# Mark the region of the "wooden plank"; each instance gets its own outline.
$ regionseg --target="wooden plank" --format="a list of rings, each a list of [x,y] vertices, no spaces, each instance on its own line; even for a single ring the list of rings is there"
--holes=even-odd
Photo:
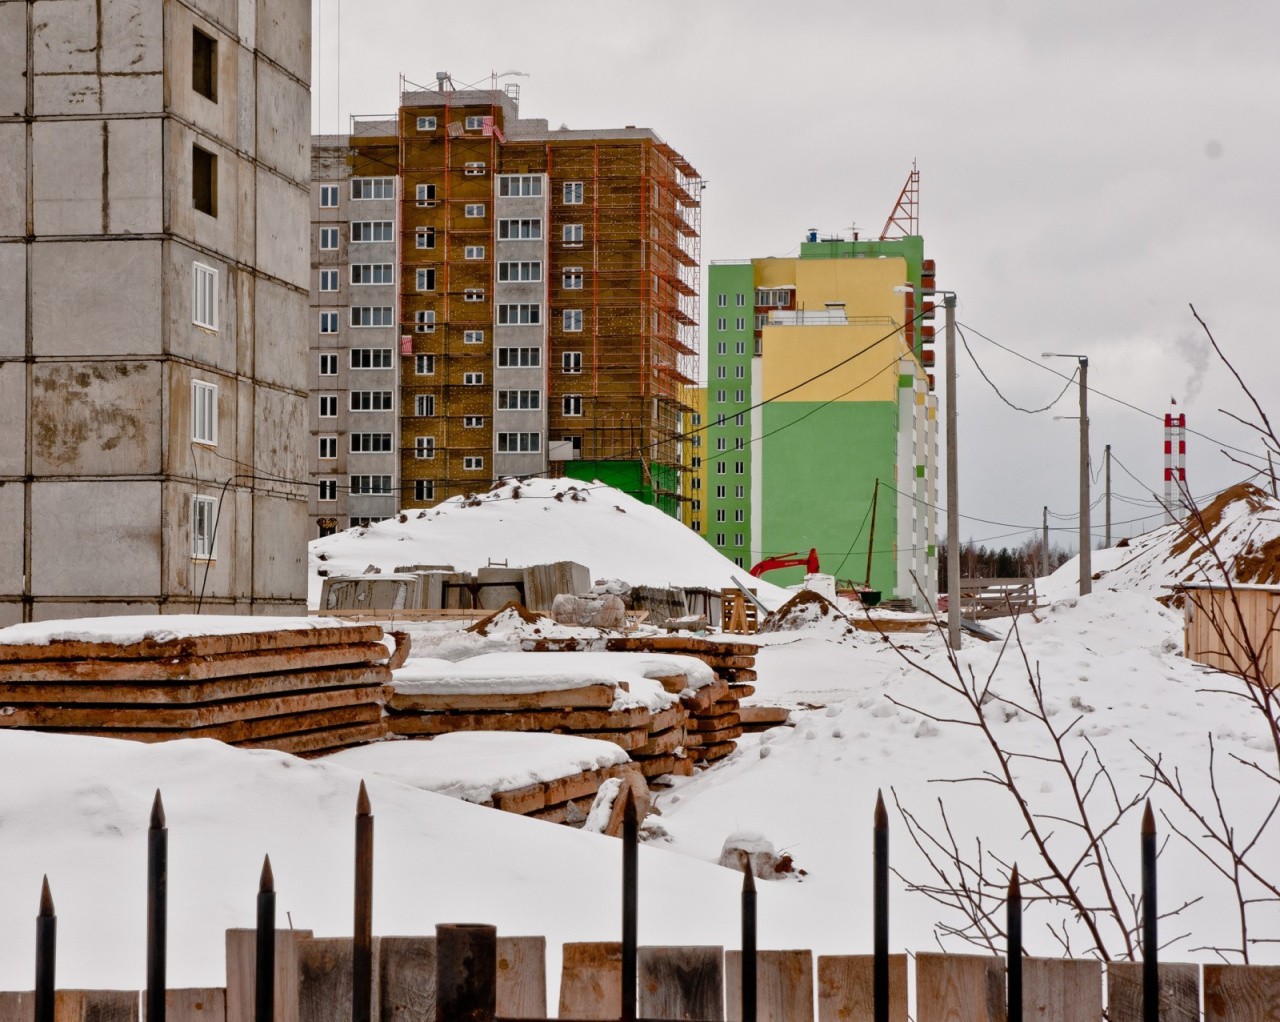
[[[1038,1022],[1096,1022],[1103,1017],[1102,963],[1095,960],[1028,958],[1023,959],[1023,1002],[1024,1017],[1034,1019]]]
[[[691,753],[696,753],[699,760],[705,762],[714,761],[729,755],[737,749],[735,743],[730,741],[707,745],[694,749],[690,749]]]
[[[1160,994],[1160,1017],[1163,1022],[1198,1022],[1200,1014],[1200,995],[1199,966],[1191,963],[1170,963],[1161,962],[1158,967]],[[1106,964],[1107,986],[1107,1015],[1109,1022],[1142,1022],[1142,962],[1110,962]]]
[[[256,931],[252,929],[227,929],[226,934],[226,973],[227,983],[224,1007],[227,1022],[254,1022],[256,959]],[[275,1022],[298,1022],[297,965],[297,941],[313,936],[311,930],[277,930],[275,953]]]
[[[244,747],[276,747],[273,742],[296,734],[343,726],[357,726],[382,725],[380,706],[370,704],[233,723],[202,729],[183,730],[127,729],[96,730],[67,728],[45,729],[50,733],[69,733],[153,743],[194,738],[211,738]]]
[[[678,694],[688,687],[688,678],[686,674],[676,674],[667,676],[654,676],[649,679],[660,683],[664,690],[670,694]]]
[[[714,716],[697,715],[690,720],[689,726],[690,730],[702,732],[717,731],[738,726],[740,722],[740,715],[736,712]]]
[[[297,970],[298,1022],[350,1022],[352,1017],[353,959],[351,938],[305,938],[297,941]],[[371,1018],[378,1018],[381,1013],[379,982],[373,982]],[[372,976],[380,975],[379,942],[375,940],[373,949]]]
[[[16,991],[14,992],[0,992],[0,1022],[31,1022],[34,1018],[34,991]]]
[[[1280,966],[1211,965],[1206,963],[1203,968],[1205,1022],[1272,1022],[1276,1017],[1277,1005],[1280,1005]]]
[[[355,745],[364,745],[387,737],[387,730],[383,720],[346,727],[333,727],[247,742],[237,743],[237,747],[248,748],[261,748],[303,756],[319,755]]]
[[[988,956],[922,953],[916,955],[916,1022],[1002,1022],[1005,1018],[1005,967],[1003,959]]]
[[[732,726],[721,730],[710,732],[699,732],[703,746],[707,747],[722,743],[734,741],[742,736],[744,729],[740,726]]]
[[[685,653],[692,655],[743,656],[754,655],[759,648],[757,644],[735,641],[720,641],[701,639],[689,636],[612,637],[605,642],[606,649],[613,651],[625,651]]]
[[[790,719],[790,710],[782,707],[748,705],[739,707],[739,715],[740,723],[744,726],[757,726],[761,725],[774,726],[787,724]]]
[[[156,683],[111,682],[101,684],[86,682],[62,683],[6,683],[0,690],[0,698],[5,704],[32,703],[132,705],[200,704],[253,696],[267,696],[340,687],[390,684],[391,673],[385,665],[352,665],[335,668],[234,677],[168,684]]]
[[[819,1022],[873,1022],[873,955],[868,955],[819,956],[817,970],[817,1001]],[[889,959],[889,1022],[908,1022],[908,963],[906,954],[890,954]]]
[[[165,997],[165,1014],[166,1022],[226,1022],[226,992],[224,988],[188,988],[184,989],[167,989]],[[145,1001],[144,997],[143,1017],[146,1018]]]
[[[724,699],[729,695],[729,689],[728,684],[718,679],[713,684],[697,690],[693,695],[682,698],[681,703],[692,713],[704,713],[715,703]]]
[[[621,776],[633,769],[629,764],[620,764],[597,770],[591,770],[544,783],[547,804],[556,804],[595,795],[602,783],[609,778]]]
[[[623,730],[648,727],[650,711],[642,706],[617,711],[603,710],[558,710],[484,713],[452,712],[417,715],[424,728],[438,727],[442,729],[439,733],[460,730],[501,730],[534,732],[600,730]],[[436,733],[424,730],[423,733]]]
[[[54,1022],[138,1022],[140,1013],[140,993],[136,991],[120,990],[55,990],[54,1005]]]
[[[636,800],[638,809],[638,818],[642,823],[649,811],[652,802],[652,798],[643,774],[644,767],[641,763],[639,771],[630,772],[622,778],[623,782],[616,794],[610,810],[610,815],[602,832],[607,836],[616,837],[621,835],[626,802],[626,794],[629,790]]]
[[[683,746],[686,734],[685,727],[674,727],[658,734],[650,733],[648,741],[632,751],[634,756],[651,756],[671,753]]]
[[[378,993],[375,1001],[380,1007],[380,1022],[421,1022],[435,1019],[436,938],[428,936],[388,936],[375,939],[378,969],[375,982]],[[545,958],[545,937],[499,937],[497,941],[496,1000],[499,1017],[537,1019],[547,1017]]]
[[[718,946],[662,946],[638,948],[638,1015],[647,1018],[670,1020],[701,1020],[705,1022],[721,1022],[724,1018],[724,979],[723,948]]]
[[[814,1022],[813,952],[806,950],[764,950],[757,952],[757,1019],[761,1022]],[[730,950],[725,955],[726,1019],[730,1022],[741,1022],[741,975],[742,951]]]
[[[482,693],[448,694],[395,692],[388,701],[389,708],[398,711],[517,711],[576,708],[585,709],[609,709],[615,700],[617,685],[611,681],[578,688],[528,693]]]
[[[190,681],[372,663],[387,660],[388,654],[382,643],[351,643],[340,645],[331,645],[203,656],[168,657],[161,659],[92,659],[60,661],[0,662],[0,682],[21,682]]]
[[[383,629],[376,625],[341,625],[304,629],[282,629],[221,635],[191,636],[165,641],[146,640],[130,644],[61,641],[44,644],[0,644],[0,662],[59,660],[118,659],[126,660],[217,656],[269,650],[281,650],[315,646],[340,645],[378,642],[383,636]]]
[[[664,731],[671,727],[684,724],[688,719],[688,713],[683,706],[676,704],[653,713],[649,721],[648,728],[651,733]]]
[[[637,761],[638,768],[645,778],[651,778],[677,772],[677,763],[681,761],[674,756],[668,754],[648,757]]]
[[[495,807],[504,811],[524,815],[546,808],[546,788],[539,783],[512,790],[494,793],[492,800]]]
[[[617,1020],[621,1014],[621,944],[617,942],[598,942],[594,943],[565,943],[563,949],[558,1018],[566,1020]]]

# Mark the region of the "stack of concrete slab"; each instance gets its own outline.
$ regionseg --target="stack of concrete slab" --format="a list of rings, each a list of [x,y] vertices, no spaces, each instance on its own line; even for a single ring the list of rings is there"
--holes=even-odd
[[[365,613],[373,611],[404,611],[497,609],[514,600],[534,611],[549,611],[557,594],[579,595],[590,590],[591,580],[588,568],[571,560],[546,564],[513,568],[502,565],[488,565],[474,572],[456,571],[449,565],[400,565],[394,573],[333,576],[324,579],[320,607],[324,613]]]
[[[11,626],[0,631],[0,726],[130,739],[149,742],[198,737],[215,738],[234,745],[313,755],[385,737],[382,705],[390,691],[391,670],[381,628],[324,619],[179,616],[87,619],[83,621]]]

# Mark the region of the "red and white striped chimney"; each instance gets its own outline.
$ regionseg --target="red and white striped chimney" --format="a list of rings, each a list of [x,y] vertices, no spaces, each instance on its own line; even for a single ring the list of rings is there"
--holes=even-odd
[[[1173,523],[1175,516],[1180,517],[1185,513],[1187,501],[1185,466],[1186,445],[1185,434],[1185,413],[1167,413],[1165,417],[1164,448],[1164,500],[1166,524]],[[1176,407],[1176,399],[1171,402]]]

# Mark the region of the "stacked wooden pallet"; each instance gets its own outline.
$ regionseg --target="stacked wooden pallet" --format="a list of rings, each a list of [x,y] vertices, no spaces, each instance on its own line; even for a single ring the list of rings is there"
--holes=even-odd
[[[284,619],[269,630],[234,631],[226,618],[209,619],[214,634],[198,634],[202,618],[154,618],[156,622],[174,621],[177,632],[152,629],[160,638],[142,637],[123,629],[117,642],[110,639],[110,618],[95,624],[88,637],[26,642],[0,635],[0,726],[156,742],[181,738],[211,737],[234,745],[313,755],[384,737],[382,702],[388,696],[391,673],[381,627],[315,623],[302,619]]]

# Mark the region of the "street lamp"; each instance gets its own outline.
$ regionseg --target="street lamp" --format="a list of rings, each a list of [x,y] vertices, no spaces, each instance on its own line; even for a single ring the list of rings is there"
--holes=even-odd
[[[958,651],[961,647],[959,530],[958,463],[955,352],[955,317],[956,295],[954,291],[920,288],[917,292],[922,296],[942,296],[945,314],[944,327],[946,368],[945,389],[946,408],[947,536],[947,595],[948,641],[951,649]],[[906,285],[893,288],[896,293],[914,293],[917,289]]]
[[[1092,578],[1091,559],[1090,499],[1088,417],[1087,412],[1087,388],[1088,357],[1084,355],[1044,352],[1042,358],[1073,358],[1077,360],[1079,373],[1080,464],[1079,469],[1079,592],[1081,596],[1090,594]]]

